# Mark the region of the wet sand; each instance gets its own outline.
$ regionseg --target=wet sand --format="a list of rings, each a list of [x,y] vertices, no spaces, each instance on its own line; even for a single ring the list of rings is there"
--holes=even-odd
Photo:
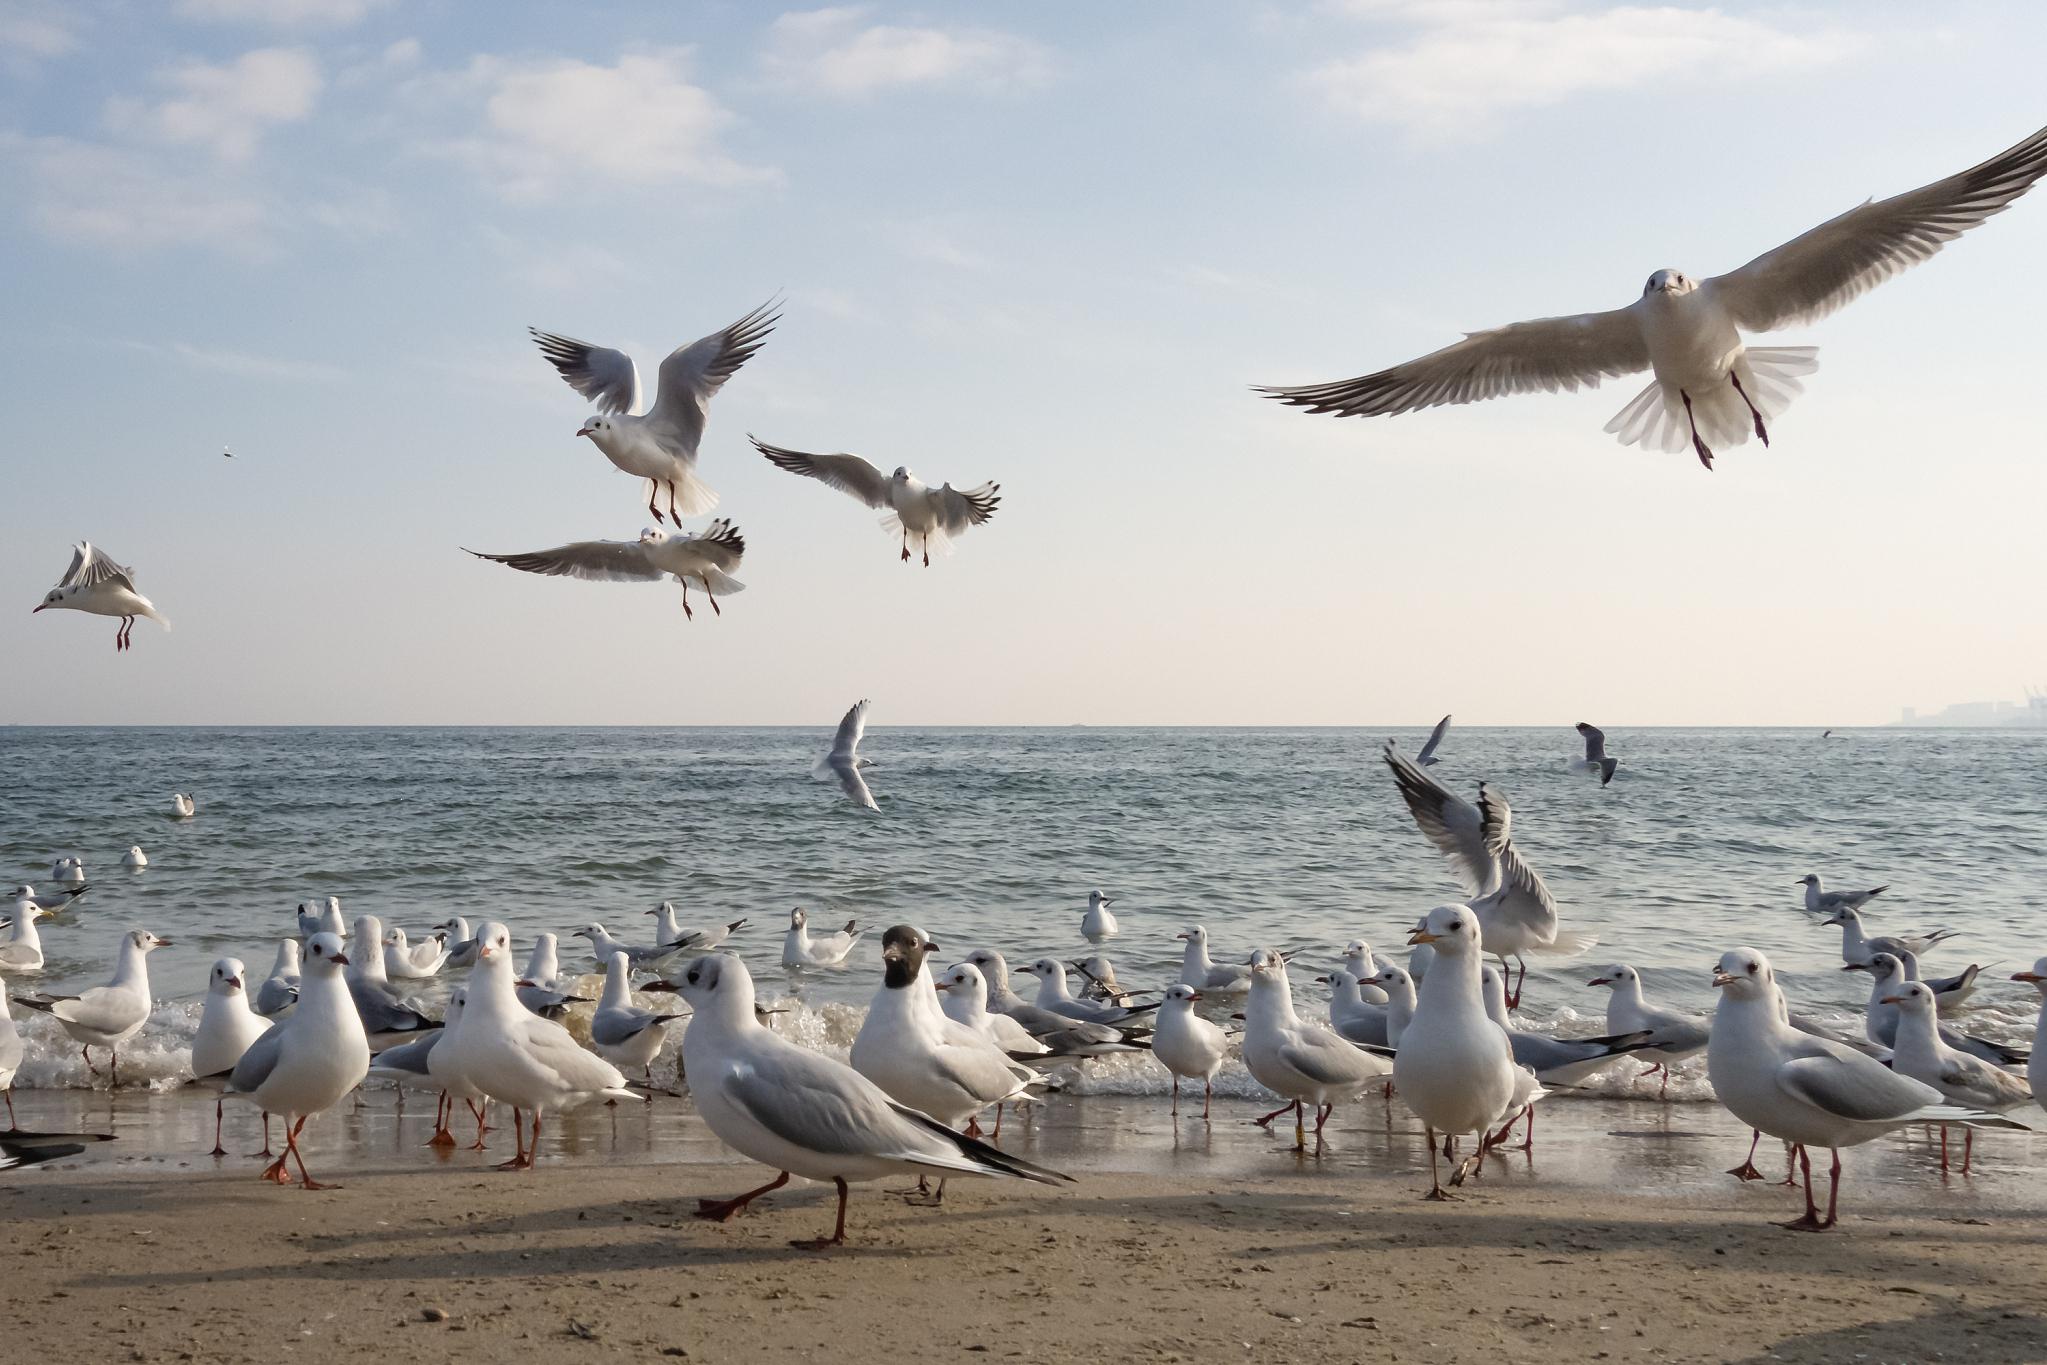
[[[720,1227],[691,1218],[696,1199],[760,1184],[761,1168],[730,1160],[679,1100],[581,1115],[562,1124],[539,1172],[501,1175],[485,1164],[507,1153],[427,1152],[432,1101],[394,1113],[388,1095],[309,1127],[308,1160],[345,1188],[316,1194],[260,1184],[251,1158],[208,1159],[213,1107],[199,1096],[52,1092],[18,1096],[25,1128],[112,1127],[123,1136],[78,1158],[0,1177],[10,1256],[0,1338],[7,1360],[95,1359],[402,1362],[456,1359],[841,1360],[1001,1356],[1032,1360],[1758,1360],[2021,1360],[2047,1357],[2046,1140],[1999,1134],[1978,1144],[1979,1174],[1943,1182],[1926,1139],[1895,1137],[1849,1153],[1843,1228],[1817,1237],[1772,1227],[1800,1207],[1793,1191],[1727,1178],[1747,1139],[1716,1106],[1552,1102],[1533,1156],[1502,1155],[1451,1205],[1424,1203],[1426,1152],[1405,1111],[1373,1102],[1340,1114],[1321,1155],[1299,1156],[1247,1124],[1251,1106],[1232,1103],[1208,1126],[1150,1100],[1056,1097],[1004,1130],[1005,1146],[1082,1177],[1069,1189],[956,1181],[942,1210],[910,1206],[878,1185],[855,1188],[848,1247],[820,1256],[786,1244],[830,1230],[830,1192],[807,1186],[777,1193],[756,1214]],[[257,1146],[253,1116],[230,1109],[229,1148]]]

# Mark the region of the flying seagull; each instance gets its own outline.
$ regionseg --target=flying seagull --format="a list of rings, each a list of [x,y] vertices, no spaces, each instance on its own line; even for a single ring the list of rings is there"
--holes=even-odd
[[[780,469],[817,480],[846,493],[872,508],[890,510],[882,523],[888,531],[901,533],[901,561],[911,559],[910,535],[920,536],[923,565],[928,568],[933,538],[944,551],[952,537],[991,519],[1000,503],[1000,484],[989,482],[963,492],[947,483],[934,490],[921,482],[904,466],[887,476],[863,458],[850,454],[811,454],[770,445],[748,435],[755,448]]]
[[[813,775],[820,780],[836,780],[850,799],[869,810],[879,809],[861,774],[861,769],[875,766],[871,761],[857,757],[857,749],[864,734],[865,714],[870,702],[864,698],[851,707],[839,723],[831,750],[814,765]]]
[[[1586,771],[1597,770],[1601,774],[1602,786],[1609,784],[1618,765],[1617,759],[1607,756],[1605,748],[1605,737],[1603,731],[1587,723],[1581,722],[1574,727],[1585,742],[1585,754],[1579,765]]]
[[[729,575],[739,567],[746,546],[743,537],[728,519],[719,519],[701,532],[679,536],[654,527],[644,530],[637,541],[584,541],[535,552],[504,554],[465,551],[473,555],[530,573],[617,582],[656,581],[671,575],[682,584],[685,619],[694,619],[688,596],[692,581],[702,587],[715,614],[723,615],[716,597],[742,591],[745,585]]]
[[[128,649],[135,617],[146,616],[169,630],[169,623],[158,614],[152,603],[135,589],[133,570],[115,563],[107,554],[84,541],[75,546],[72,562],[58,585],[51,590],[31,614],[47,609],[69,609],[123,618],[115,639],[117,651]]]
[[[1451,715],[1446,714],[1437,724],[1417,755],[1415,761],[1421,767],[1433,766],[1440,761],[1435,756],[1435,751],[1444,737],[1451,722]]]
[[[1866,202],[1723,275],[1697,280],[1676,269],[1656,270],[1633,305],[1605,312],[1531,320],[1467,335],[1463,341],[1391,369],[1331,383],[1257,389],[1281,402],[1342,416],[1388,415],[1527,392],[1577,391],[1611,377],[1652,370],[1655,379],[1604,427],[1622,442],[1674,453],[1689,446],[1710,471],[1715,447],[1745,444],[1751,432],[1768,446],[1767,424],[1801,389],[1800,377],[1817,369],[1816,347],[1745,348],[1741,332],[1766,332],[1817,321],[2008,207],[2047,171],[2047,128],[1970,170],[1886,200]]]
[[[772,300],[724,328],[672,352],[659,366],[659,384],[653,404],[644,414],[632,415],[641,395],[635,362],[621,351],[529,327],[543,354],[571,387],[595,404],[600,414],[587,419],[576,435],[589,437],[619,470],[650,480],[648,508],[658,523],[663,518],[655,500],[664,484],[668,493],[669,517],[679,528],[681,515],[703,515],[717,504],[717,495],[697,478],[695,469],[707,417],[707,404],[725,382],[758,350],[779,319]]]

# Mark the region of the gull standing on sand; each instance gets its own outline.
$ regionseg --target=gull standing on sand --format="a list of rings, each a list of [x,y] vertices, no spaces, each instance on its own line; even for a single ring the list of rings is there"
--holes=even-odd
[[[1586,984],[1611,988],[1605,1017],[1609,1035],[1647,1033],[1647,1045],[1635,1051],[1636,1060],[1653,1063],[1638,1075],[1662,1074],[1659,1095],[1667,1095],[1670,1064],[1699,1054],[1706,1050],[1711,1031],[1705,1019],[1649,1004],[1644,998],[1639,973],[1629,964],[1617,963],[1604,969]]]
[[[1808,873],[1797,884],[1805,888],[1804,908],[1810,912],[1830,915],[1842,909],[1858,910],[1888,889],[1888,883],[1865,890],[1846,892],[1829,892],[1825,890],[1820,875]]]
[[[229,1072],[272,1025],[251,1010],[244,983],[245,968],[239,959],[228,957],[216,960],[210,971],[208,990],[192,1045],[190,1063],[195,1078],[206,1078]],[[216,1142],[210,1156],[227,1155],[221,1142],[222,1098],[216,1097]]]
[[[1207,933],[1204,926],[1195,924],[1176,934],[1175,938],[1185,943],[1179,981],[1206,995],[1225,996],[1243,995],[1251,989],[1252,969],[1247,963],[1216,964],[1209,955]]]
[[[980,1136],[977,1116],[985,1109],[1023,1098],[1038,1076],[1009,1058],[1000,1045],[944,1014],[926,962],[936,947],[922,932],[906,924],[889,927],[883,938],[884,984],[874,997],[850,1050],[850,1065],[899,1103],[924,1113],[950,1128],[964,1123],[968,1136]]]
[[[848,920],[843,929],[827,935],[812,937],[807,926],[807,915],[801,908],[792,909],[789,928],[786,932],[781,960],[784,967],[833,967],[842,964],[852,952],[862,934],[855,920]]]
[[[1843,932],[1842,955],[1844,963],[1868,967],[1877,953],[1888,953],[1900,957],[1907,952],[1921,957],[1934,946],[1954,936],[1954,930],[1941,929],[1928,934],[1913,936],[1873,936],[1866,933],[1857,910],[1842,905],[1822,921],[1823,926],[1840,926]]]
[[[281,1185],[290,1183],[286,1160],[296,1158],[303,1190],[328,1188],[310,1178],[296,1143],[308,1117],[330,1109],[366,1079],[371,1059],[369,1043],[342,971],[350,964],[340,939],[323,931],[307,943],[299,1004],[290,1017],[252,1042],[230,1074],[226,1094],[250,1097],[266,1113],[283,1117],[286,1148],[261,1176]],[[374,952],[373,940],[363,945]]]
[[[698,478],[696,471],[710,398],[758,350],[779,319],[772,300],[718,331],[674,350],[660,365],[655,400],[645,414],[632,415],[642,395],[635,363],[621,351],[529,328],[546,359],[572,388],[595,404],[601,414],[587,419],[576,435],[587,436],[618,469],[649,481],[648,509],[658,523],[663,517],[656,500],[663,487],[667,490],[669,519],[679,528],[682,515],[699,516],[715,507],[718,496]]]
[[[689,927],[681,925],[673,901],[664,901],[660,906],[645,913],[656,918],[657,940],[663,943],[683,945],[685,951],[695,953],[710,951],[718,947],[747,922],[745,916],[730,922],[702,927]]]
[[[1065,963],[1051,958],[1042,958],[1018,970],[1024,974],[1036,977],[1039,983],[1035,1004],[1038,1008],[1084,1022],[1111,1025],[1128,1024],[1159,1008],[1158,1002],[1128,1006],[1081,1000],[1071,996]]]
[[[2035,1099],[2043,1108],[2047,1110],[2047,956],[2037,960],[2032,969],[2012,974],[2012,979],[2032,985],[2041,998],[2041,1006],[2036,1022],[2032,1048],[2028,1062],[2027,1077]]]
[[[886,476],[871,463],[853,454],[811,454],[769,445],[749,435],[754,447],[779,469],[816,480],[846,493],[871,508],[888,510],[881,524],[892,535],[901,534],[901,562],[911,560],[910,536],[919,536],[923,567],[929,568],[932,543],[935,538],[942,553],[950,554],[952,538],[991,520],[1000,502],[998,483],[988,482],[963,492],[946,483],[934,490],[917,479],[906,466]]]
[[[1032,1037],[1058,1055],[1080,1057],[1145,1050],[1148,1045],[1138,1040],[1136,1033],[1126,1027],[1086,1022],[1030,1004],[1016,995],[1009,985],[1009,969],[1002,953],[978,948],[965,959],[983,978],[988,1010],[1021,1026]]]
[[[1920,1123],[1969,1122],[2016,1126],[1977,1109],[1948,1104],[1937,1091],[1855,1051],[1793,1029],[1784,1022],[1784,1005],[1768,959],[1753,949],[1739,947],[1722,955],[1712,983],[1723,992],[1714,1017],[1708,1051],[1709,1077],[1719,1101],[1748,1126],[1795,1145],[1804,1180],[1806,1209],[1788,1228],[1818,1231],[1834,1226],[1840,1173],[1839,1148],[1865,1143],[1899,1127]],[[1813,1196],[1809,1147],[1824,1146],[1832,1151],[1828,1207],[1822,1219]]]
[[[598,1055],[621,1069],[638,1068],[651,1081],[651,1063],[665,1042],[668,1025],[686,1015],[640,1008],[633,1005],[629,966],[624,953],[614,953],[607,959],[603,992],[591,1022],[591,1044]]]
[[[430,1062],[437,1076],[444,1065],[451,1076],[464,1080],[491,1098],[514,1109],[516,1155],[499,1169],[533,1169],[544,1113],[572,1109],[604,1098],[637,1099],[622,1074],[609,1062],[581,1048],[562,1025],[533,1014],[520,1003],[515,993],[510,931],[501,923],[490,922],[478,929],[479,951],[467,982],[467,996],[461,1027],[434,1049]],[[530,1134],[520,1127],[520,1112],[531,1115]]]
[[[1008,1176],[1047,1184],[1069,1183],[1069,1178],[956,1132],[934,1118],[900,1104],[852,1067],[787,1042],[758,1022],[751,976],[738,958],[721,952],[696,959],[685,973],[680,991],[695,1013],[682,1043],[683,1061],[700,1116],[720,1141],[778,1172],[776,1180],[725,1201],[699,1200],[698,1217],[728,1221],[758,1198],[786,1184],[790,1175],[834,1183],[838,1194],[838,1216],[832,1237],[796,1244],[813,1250],[844,1243],[848,1182],[873,1180],[890,1174]]]
[[[1483,783],[1476,807],[1456,796],[1389,744],[1383,754],[1401,795],[1422,832],[1450,862],[1454,873],[1474,896],[1468,905],[1483,930],[1483,950],[1504,962],[1513,957],[1521,970],[1508,997],[1509,1008],[1518,1008],[1527,969],[1524,954],[1533,951],[1568,955],[1586,950],[1597,939],[1560,929],[1557,905],[1540,876],[1523,861],[1511,837],[1511,811],[1504,797]],[[1433,945],[1434,939],[1420,938],[1411,941]]]
[[[1910,980],[1899,957],[1891,952],[1875,953],[1868,965],[1848,964],[1842,971],[1868,971],[1872,980],[1872,990],[1864,1012],[1865,1036],[1880,1049],[1896,1050],[1901,1015],[1896,999]],[[1942,1024],[1937,1026],[1940,1041],[1950,1049],[1968,1054],[2001,1067],[2018,1065],[2026,1061],[2028,1055],[2025,1050],[1966,1034]]]
[[[403,927],[393,926],[385,931],[382,947],[386,976],[393,979],[425,980],[438,975],[446,961],[447,949],[445,938],[431,937],[415,945],[410,943]]]
[[[1090,891],[1081,926],[1081,935],[1092,944],[1097,944],[1120,935],[1120,927],[1115,917],[1108,908],[1114,901],[1098,888]]]
[[[89,1055],[92,1046],[108,1048],[110,1056],[110,1088],[118,1084],[118,1045],[137,1034],[148,1019],[152,1005],[146,961],[147,953],[171,943],[146,930],[134,929],[121,936],[114,973],[107,985],[90,989],[75,997],[39,997],[18,999],[17,1003],[53,1016],[80,1047],[89,1073],[98,1075]]]
[[[1933,992],[1922,983],[1906,982],[1886,1001],[1899,1009],[1900,1017],[1891,1069],[1934,1088],[1950,1103],[2000,1114],[2033,1103],[2033,1090],[2020,1078],[1976,1056],[1948,1047],[1939,1036]],[[1974,1128],[1966,1128],[1962,1175],[1970,1172]],[[1942,1124],[1942,1170],[1948,1170],[1947,1127]]]
[[[656,582],[671,576],[682,586],[682,607],[686,620],[694,620],[688,593],[693,582],[702,588],[715,615],[723,615],[717,598],[742,592],[746,586],[731,575],[738,570],[746,548],[744,538],[728,519],[715,520],[703,531],[684,535],[653,528],[644,530],[636,541],[580,541],[540,551],[502,554],[466,550],[471,555],[532,574],[612,582]]]
[[[1610,783],[1618,766],[1618,760],[1607,755],[1605,747],[1605,736],[1603,731],[1587,723],[1579,722],[1575,728],[1584,741],[1584,756],[1574,766],[1585,771],[1596,771],[1600,773],[1602,787]]]
[[[1787,407],[1817,363],[1814,347],[1745,347],[1741,332],[1764,332],[1817,321],[2006,208],[2047,171],[2047,129],[1969,170],[1879,202],[1867,202],[1721,276],[1698,281],[1672,268],[1654,272],[1635,303],[1613,311],[1531,320],[1468,335],[1462,341],[1392,369],[1333,383],[1259,389],[1282,402],[1343,416],[1387,415],[1526,392],[1575,391],[1613,377],[1652,369],[1655,379],[1604,428],[1624,443],[1675,453],[1689,446],[1709,471],[1716,446],[1741,445],[1753,434],[1768,446],[1767,421]]]
[[[429,1145],[454,1146],[453,1133],[447,1130],[447,1121],[452,1119],[454,1102],[459,1099],[466,1104],[476,1124],[476,1135],[467,1150],[485,1150],[489,1097],[468,1080],[466,1072],[437,1057],[441,1050],[440,1044],[429,1039],[421,1039],[427,1072],[447,1097],[445,1121]],[[460,1034],[468,1000],[468,989],[466,985],[452,993],[445,1027],[436,1037],[442,1042]]]
[[[1354,1098],[1392,1070],[1386,1061],[1359,1048],[1328,1028],[1302,1021],[1294,1009],[1285,960],[1279,953],[1261,948],[1250,955],[1251,985],[1245,1012],[1246,1025],[1242,1045],[1243,1062],[1255,1081],[1291,1103],[1260,1120],[1262,1126],[1291,1107],[1296,1121],[1295,1151],[1306,1150],[1303,1104],[1316,1106],[1314,1132],[1319,1145],[1327,1121],[1337,1103]]]
[[[1167,989],[1151,1041],[1153,1054],[1172,1077],[1172,1115],[1177,1115],[1181,1079],[1200,1080],[1204,1087],[1203,1120],[1210,1118],[1213,1076],[1219,1071],[1227,1054],[1228,1042],[1224,1029],[1195,1013],[1192,1006],[1203,998],[1199,990],[1178,982]]]
[[[46,963],[35,921],[49,917],[55,912],[43,908],[25,896],[17,899],[6,939],[0,941],[0,971],[17,974],[40,972]]]
[[[30,614],[47,609],[66,609],[122,619],[116,635],[116,651],[128,650],[134,621],[139,616],[154,620],[167,631],[171,628],[147,597],[142,596],[135,588],[133,570],[115,563],[111,558],[88,542],[80,542],[74,549],[74,558],[61,581]]]
[[[300,943],[295,939],[285,939],[280,941],[271,973],[256,991],[252,1005],[257,1014],[267,1019],[276,1019],[296,1005],[299,993],[302,973]]]
[[[1438,1177],[1435,1135],[1477,1134],[1478,1149],[1454,1169],[1450,1184],[1456,1187],[1484,1156],[1492,1126],[1543,1095],[1532,1074],[1515,1064],[1508,1035],[1487,1016],[1482,992],[1480,923],[1471,910],[1457,904],[1433,908],[1411,938],[1434,946],[1437,958],[1421,986],[1413,1017],[1402,1030],[1393,1069],[1393,1081],[1409,1108],[1425,1122],[1431,1159],[1431,1200],[1449,1199]]]
[[[457,987],[451,994],[445,1015],[443,1028],[375,1055],[368,1073],[369,1078],[391,1080],[398,1088],[438,1092],[435,1129],[426,1145],[437,1148],[454,1146],[456,1141],[449,1127],[455,1097],[431,1073],[431,1056],[437,1045],[458,1027],[466,1000],[466,988]],[[481,1095],[473,1092],[465,1096],[479,1123],[478,1145],[481,1144],[481,1115],[476,1103]]]
[[[870,810],[879,809],[861,773],[862,769],[875,766],[871,761],[858,757],[857,750],[864,735],[865,715],[870,702],[864,698],[852,706],[839,723],[831,749],[813,765],[812,776],[821,781],[836,780],[851,801]]]

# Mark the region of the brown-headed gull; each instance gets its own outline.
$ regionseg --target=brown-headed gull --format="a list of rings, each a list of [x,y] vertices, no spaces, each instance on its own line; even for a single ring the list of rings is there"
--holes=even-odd
[[[1000,484],[988,482],[963,492],[946,483],[935,489],[918,480],[907,467],[898,467],[889,476],[861,457],[848,453],[814,454],[773,446],[749,436],[756,449],[773,464],[787,472],[814,479],[848,494],[870,508],[887,510],[883,529],[901,538],[900,561],[911,560],[910,537],[918,536],[923,565],[928,568],[934,540],[943,553],[949,553],[952,538],[989,521],[998,509]]]
[[[1897,1128],[1922,1123],[1964,1122],[1993,1126],[2020,1126],[1978,1109],[1951,1104],[1936,1090],[1854,1050],[1796,1030],[1785,1023],[1785,1006],[1768,959],[1752,948],[1736,948],[1721,956],[1712,983],[1723,992],[1714,1016],[1707,1056],[1709,1077],[1718,1100],[1748,1126],[1794,1145],[1804,1180],[1806,1210],[1786,1227],[1817,1231],[1834,1226],[1840,1174],[1839,1148],[1865,1143]],[[1823,1218],[1814,1200],[1809,1152],[1810,1147],[1825,1147],[1832,1153],[1828,1206]]]
[[[1871,900],[1883,894],[1888,888],[1888,883],[1861,891],[1833,892],[1825,890],[1822,878],[1817,874],[1808,873],[1796,883],[1804,888],[1804,908],[1809,912],[1830,915],[1841,909],[1859,910]]]
[[[310,1191],[329,1187],[311,1179],[296,1143],[308,1118],[332,1108],[366,1079],[371,1059],[369,1043],[343,973],[349,962],[340,938],[320,932],[306,944],[299,1004],[288,1018],[253,1041],[230,1073],[226,1093],[251,1098],[264,1113],[282,1116],[286,1148],[261,1176],[281,1185],[291,1183],[286,1161],[297,1160],[301,1187]],[[374,953],[374,941],[362,945]]]
[[[1578,722],[1574,728],[1584,741],[1584,755],[1574,766],[1583,771],[1600,773],[1602,787],[1610,783],[1618,766],[1618,760],[1608,755],[1606,751],[1606,738],[1603,730],[1584,722]]]
[[[859,930],[855,920],[848,920],[842,929],[828,934],[813,936],[808,929],[807,914],[800,908],[792,909],[789,927],[785,935],[781,961],[784,967],[831,967],[841,965],[852,952],[864,931]]]
[[[226,957],[216,960],[210,969],[207,994],[192,1045],[190,1063],[195,1078],[208,1078],[231,1070],[248,1050],[272,1025],[251,1009],[245,986],[245,967],[239,959]],[[227,1154],[221,1142],[222,1099],[216,1098],[216,1142],[210,1155],[223,1156]]]
[[[75,546],[72,562],[57,586],[51,590],[31,614],[48,609],[66,609],[122,619],[116,635],[117,652],[128,648],[135,618],[152,618],[167,631],[171,628],[151,602],[136,589],[132,569],[116,564],[106,553],[85,541]]]
[[[1891,1069],[1934,1088],[1952,1103],[1986,1111],[2000,1113],[2032,1104],[2034,1095],[2027,1083],[2011,1073],[1971,1054],[1949,1047],[1940,1037],[1934,993],[1923,983],[1906,981],[1886,1001],[1900,1011]],[[1965,1148],[1961,1174],[1970,1174],[1974,1129],[1965,1128]],[[1948,1169],[1946,1124],[1942,1126],[1942,1170]]]
[[[696,468],[710,400],[763,343],[779,319],[772,300],[718,331],[673,350],[661,364],[654,403],[644,414],[634,415],[641,391],[636,366],[623,352],[560,335],[528,329],[544,355],[572,388],[595,404],[601,414],[588,418],[576,435],[588,437],[619,470],[649,481],[649,511],[659,523],[658,494],[666,487],[670,519],[679,527],[682,515],[702,515],[716,505],[717,495],[697,477]]]
[[[1628,963],[1615,963],[1587,982],[1590,987],[1607,986],[1610,992],[1606,1013],[1607,1030],[1612,1035],[1646,1032],[1648,1045],[1636,1050],[1636,1060],[1653,1063],[1639,1075],[1661,1074],[1660,1096],[1668,1093],[1669,1065],[1704,1052],[1710,1036],[1709,1024],[1702,1018],[1651,1004],[1644,998],[1640,973]]]
[[[730,1219],[760,1197],[786,1184],[791,1175],[835,1184],[838,1195],[838,1217],[831,1237],[796,1244],[815,1249],[844,1243],[848,1182],[872,1180],[896,1173],[1011,1177],[1047,1184],[1068,1183],[1070,1178],[989,1146],[897,1101],[853,1068],[782,1039],[757,1020],[752,979],[738,957],[721,953],[696,958],[684,974],[680,991],[694,1012],[681,1049],[697,1112],[720,1141],[779,1173],[774,1181],[724,1201],[701,1200],[697,1216],[718,1221]]]
[[[1203,1120],[1211,1118],[1212,1080],[1223,1064],[1228,1050],[1228,1040],[1223,1028],[1195,1013],[1193,1006],[1204,999],[1201,992],[1183,983],[1176,983],[1167,989],[1151,1041],[1153,1055],[1170,1073],[1172,1085],[1171,1114],[1177,1115],[1181,1079],[1199,1080],[1204,1086]]]
[[[854,704],[842,718],[836,731],[830,750],[813,765],[812,775],[819,781],[837,781],[846,796],[856,804],[870,810],[878,809],[875,800],[862,775],[862,770],[877,765],[857,754],[864,735],[865,717],[870,701],[863,699]]]
[[[738,569],[745,551],[745,539],[729,519],[719,519],[700,532],[680,534],[649,527],[634,541],[578,541],[539,551],[503,554],[465,550],[469,554],[528,573],[609,582],[655,582],[670,576],[681,584],[684,617],[694,620],[688,594],[693,583],[702,588],[715,616],[723,614],[717,598],[743,591],[745,585],[731,575]]]
[[[1389,415],[1528,392],[1572,392],[1612,377],[1652,370],[1655,379],[1604,428],[1622,442],[1675,453],[1689,446],[1710,471],[1715,447],[1741,445],[1753,434],[1768,446],[1767,421],[1785,408],[1817,365],[1815,347],[1747,347],[1742,335],[1805,324],[1826,316],[2008,207],[2047,171],[2047,128],[1969,170],[1892,198],[1865,203],[1720,276],[1697,280],[1674,268],[1654,271],[1636,303],[1606,312],[1537,319],[1470,334],[1460,342],[1394,368],[1337,382],[1259,389],[1285,403],[1342,416]]]
[[[22,997],[16,1002],[53,1016],[80,1047],[89,1072],[98,1075],[89,1053],[93,1046],[108,1048],[110,1087],[118,1084],[118,1045],[137,1034],[149,1017],[152,1005],[146,961],[148,953],[171,942],[146,930],[134,929],[121,936],[114,973],[108,984],[90,989],[75,997]]]

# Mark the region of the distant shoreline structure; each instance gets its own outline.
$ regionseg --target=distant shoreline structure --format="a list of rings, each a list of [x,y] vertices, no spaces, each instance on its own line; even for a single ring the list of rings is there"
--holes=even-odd
[[[1891,723],[1891,728],[2047,728],[2047,689],[2026,687],[2026,700],[2023,704],[2000,700],[1951,704],[1939,711],[1922,715],[1914,707],[1903,707],[1900,720]]]

